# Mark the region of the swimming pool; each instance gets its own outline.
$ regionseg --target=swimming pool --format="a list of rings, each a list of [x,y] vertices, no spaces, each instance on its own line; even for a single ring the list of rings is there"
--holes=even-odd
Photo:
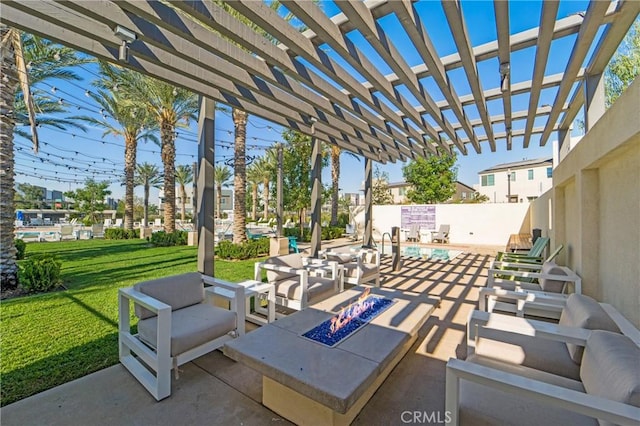
[[[463,252],[462,251],[436,248],[430,248],[414,246],[406,246],[402,248],[402,256],[409,257],[415,257],[425,259],[436,260],[440,260],[447,261],[453,259]]]

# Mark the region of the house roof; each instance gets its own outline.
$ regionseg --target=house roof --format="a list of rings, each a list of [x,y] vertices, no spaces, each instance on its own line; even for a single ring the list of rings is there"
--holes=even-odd
[[[397,188],[401,187],[410,186],[410,184],[409,183],[402,181],[404,182],[400,182],[388,183],[388,187],[391,188]],[[463,186],[469,189],[470,190],[474,191],[473,187],[459,181],[455,181],[458,185]]]
[[[511,169],[518,169],[536,167],[534,166],[552,165],[553,163],[552,158],[548,158],[544,157],[546,158],[542,158],[527,160],[523,160],[515,162],[504,163],[496,165],[484,170],[477,173],[482,174],[498,171],[501,171]]]

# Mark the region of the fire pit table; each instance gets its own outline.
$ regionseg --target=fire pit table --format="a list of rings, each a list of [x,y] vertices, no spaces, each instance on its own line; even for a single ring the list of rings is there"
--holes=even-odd
[[[350,424],[375,392],[417,339],[417,333],[440,301],[425,295],[382,288],[355,287],[263,327],[224,345],[225,355],[258,371],[263,375],[262,401],[264,405],[291,421],[301,425]],[[341,341],[329,330],[337,325],[341,326],[335,333],[343,334]],[[317,335],[328,334],[326,338],[314,339]],[[354,305],[360,299],[366,304]],[[354,325],[349,319],[358,323]]]

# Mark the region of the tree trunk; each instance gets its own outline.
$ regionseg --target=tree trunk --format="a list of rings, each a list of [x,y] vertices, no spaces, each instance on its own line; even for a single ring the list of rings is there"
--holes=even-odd
[[[264,213],[263,211],[264,220],[267,220],[269,212],[269,180],[264,178],[263,183],[263,193]]]
[[[233,231],[233,242],[239,244],[247,241],[246,230],[246,156],[245,148],[246,142],[246,128],[248,115],[246,112],[233,108],[233,119],[235,130],[234,167],[234,208]]]
[[[252,220],[255,222],[257,219],[257,215],[258,199],[257,201],[258,195],[258,187],[256,184],[252,184]]]
[[[165,120],[160,123],[161,131],[161,136],[162,144],[161,153],[164,169],[164,192],[165,196],[164,209],[164,231],[172,234],[175,230],[175,147],[174,143],[175,135],[175,127]]]
[[[148,221],[148,204],[150,193],[150,185],[147,183],[145,183],[144,188],[144,227],[147,227],[149,222]]]
[[[2,37],[0,64],[0,75],[7,78],[7,83],[0,77],[0,282],[3,290],[16,288],[18,284],[18,268],[16,262],[16,251],[14,241],[14,227],[15,211],[14,198],[15,194],[14,181],[14,146],[13,142],[14,126],[14,115],[15,93],[18,81],[17,77],[14,50],[10,40],[5,36],[9,28],[3,28],[1,33]]]
[[[331,146],[331,164],[332,186],[331,211],[331,220],[330,222],[331,226],[337,226],[338,222],[338,210],[339,188],[340,166],[340,155],[341,149],[336,146]]]
[[[134,204],[134,178],[136,163],[136,155],[137,143],[136,138],[131,135],[127,135],[125,138],[125,203],[124,220],[124,229],[133,230]]]
[[[185,187],[182,183],[180,186],[181,210],[181,221],[183,222],[185,221],[186,211],[186,192]]]
[[[216,191],[217,205],[215,218],[216,216],[218,219],[222,219],[222,212],[221,208],[222,200],[222,187],[221,185],[217,185],[216,187]]]

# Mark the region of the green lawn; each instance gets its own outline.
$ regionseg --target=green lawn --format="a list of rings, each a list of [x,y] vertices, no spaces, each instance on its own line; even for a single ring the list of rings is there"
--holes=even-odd
[[[55,254],[62,260],[62,276],[66,290],[2,301],[0,330],[1,342],[0,371],[1,378],[0,405],[5,405],[112,365],[118,363],[117,324],[117,288],[130,286],[140,281],[197,270],[197,252],[195,247],[149,247],[145,240],[85,240],[27,244],[27,255],[46,252]],[[232,262],[215,260],[215,276],[235,282],[253,278],[254,260]]]

